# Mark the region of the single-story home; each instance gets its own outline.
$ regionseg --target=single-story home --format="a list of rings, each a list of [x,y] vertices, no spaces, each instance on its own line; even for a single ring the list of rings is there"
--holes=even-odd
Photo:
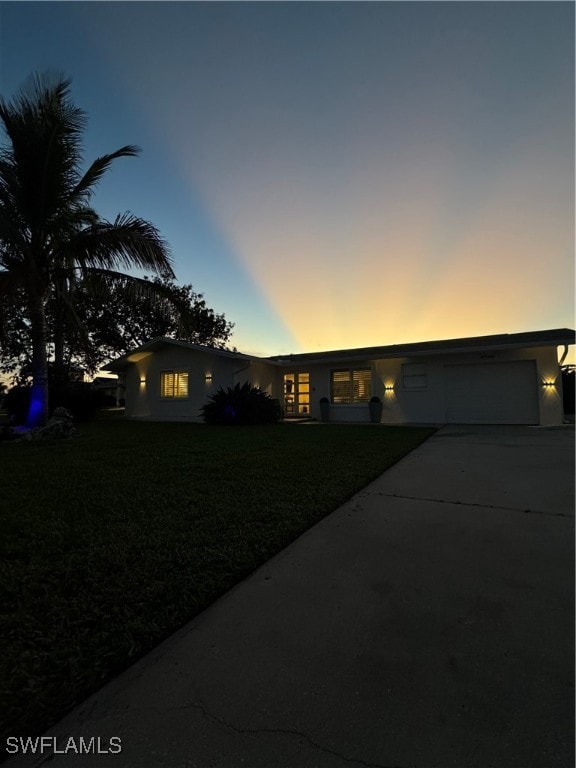
[[[321,418],[320,399],[327,398],[329,402],[329,420],[337,422],[366,422],[370,420],[368,402],[376,396],[383,402],[381,421],[386,424],[431,423],[561,425],[563,420],[561,365],[575,339],[574,329],[556,329],[530,332],[341,350],[260,357],[193,344],[167,338],[157,338],[108,364],[107,370],[118,374],[125,389],[126,417],[158,420],[201,421],[200,408],[218,388],[248,382],[281,401],[286,418]]]

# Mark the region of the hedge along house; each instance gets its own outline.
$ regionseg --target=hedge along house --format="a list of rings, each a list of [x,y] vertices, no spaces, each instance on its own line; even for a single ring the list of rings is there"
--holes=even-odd
[[[389,424],[424,423],[462,423],[558,425],[564,423],[561,366],[576,336],[572,329],[551,330],[291,355],[263,358],[162,338],[158,338],[109,364],[107,370],[121,374],[126,388],[126,417],[165,420],[201,420],[199,410],[218,388],[248,382],[281,401],[286,418],[320,418],[320,398],[328,398],[330,422],[366,422],[370,420],[368,403],[373,396],[383,401],[381,422]]]

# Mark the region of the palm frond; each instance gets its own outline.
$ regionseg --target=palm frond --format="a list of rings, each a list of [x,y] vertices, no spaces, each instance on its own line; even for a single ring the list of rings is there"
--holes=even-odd
[[[132,157],[137,156],[140,152],[140,148],[134,145],[126,145],[113,153],[104,155],[96,159],[91,165],[72,191],[71,196],[71,200],[88,197],[92,194],[94,188],[109,168],[114,160],[120,157]]]
[[[79,340],[94,347],[97,331],[82,328],[81,320],[90,317],[90,300],[84,292],[99,279],[101,289],[115,285],[117,294],[139,296],[155,294],[160,303],[169,301],[158,285],[122,274],[119,270],[135,268],[167,278],[174,278],[169,247],[152,224],[129,213],[120,214],[113,222],[102,220],[88,202],[94,189],[116,158],[138,155],[137,146],[126,145],[97,159],[83,171],[82,142],[88,115],[71,100],[71,81],[61,75],[36,75],[11,99],[0,98],[0,126],[8,142],[0,148],[0,291],[3,297],[15,296],[26,309],[30,324],[29,343],[33,350],[34,384],[43,394],[43,409],[46,409],[47,352],[48,336],[47,319],[51,318],[55,356],[61,357],[65,342],[69,349]],[[18,317],[18,313],[4,301],[4,316]]]
[[[88,268],[82,272],[82,285],[91,296],[96,297],[109,298],[112,291],[122,301],[132,305],[147,299],[160,307],[165,306],[173,309],[180,313],[185,314],[189,307],[188,303],[176,297],[170,286],[157,281],[139,277],[111,270],[96,268]]]
[[[144,271],[151,271],[164,277],[174,277],[169,246],[152,224],[129,213],[116,216],[114,223],[102,221],[79,232],[70,238],[67,249],[74,257],[80,268],[95,267],[111,270],[122,268],[138,268]]]
[[[47,76],[35,75],[24,89],[11,101],[0,99],[0,119],[10,142],[8,153],[3,159],[9,160],[13,171],[10,184],[13,197],[28,227],[42,229],[52,216],[66,206],[67,200],[80,175],[81,149],[81,138],[86,125],[86,113],[75,106],[70,97],[70,81]]]

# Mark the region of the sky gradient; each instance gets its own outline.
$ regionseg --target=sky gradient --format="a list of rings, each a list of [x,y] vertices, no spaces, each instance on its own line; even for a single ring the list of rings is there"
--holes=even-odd
[[[89,115],[86,160],[130,142],[143,148],[141,158],[119,160],[100,187],[94,204],[106,218],[127,209],[154,222],[171,246],[178,282],[191,282],[213,308],[236,324],[232,343],[244,352],[266,355],[574,326],[574,5],[566,2],[494,2],[250,3],[246,2],[0,3],[0,93],[10,97],[32,71],[58,70],[73,78],[73,98]]]

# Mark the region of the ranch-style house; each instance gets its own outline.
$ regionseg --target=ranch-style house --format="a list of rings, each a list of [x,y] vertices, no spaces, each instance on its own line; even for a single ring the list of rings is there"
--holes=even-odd
[[[260,357],[198,345],[167,338],[157,338],[110,363],[106,370],[119,374],[119,382],[125,390],[126,417],[172,421],[201,421],[200,409],[218,388],[248,382],[280,400],[286,418],[321,419],[320,399],[328,399],[329,420],[336,422],[369,422],[370,418],[368,403],[373,398],[379,398],[383,404],[380,422],[388,424],[430,423],[559,425],[563,423],[562,380],[560,367],[575,339],[574,329],[557,329],[530,332],[341,350]]]

